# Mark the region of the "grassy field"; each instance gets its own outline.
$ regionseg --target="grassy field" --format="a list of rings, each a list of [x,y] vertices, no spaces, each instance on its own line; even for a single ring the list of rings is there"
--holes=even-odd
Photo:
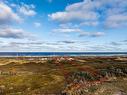
[[[127,95],[127,62],[126,57],[120,57],[122,58],[116,57],[73,57],[72,56],[73,60],[68,60],[67,58],[63,58],[61,61],[59,56],[58,58],[48,58],[45,60],[41,60],[41,58],[33,58],[31,61],[30,58],[0,58],[0,95],[52,95],[50,94],[59,95],[73,95],[71,94],[78,95]]]

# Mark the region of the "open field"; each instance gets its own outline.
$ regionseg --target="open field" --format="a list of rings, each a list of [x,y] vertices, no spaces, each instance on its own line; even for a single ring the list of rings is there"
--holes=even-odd
[[[127,57],[1,57],[0,60],[0,95],[127,95]]]

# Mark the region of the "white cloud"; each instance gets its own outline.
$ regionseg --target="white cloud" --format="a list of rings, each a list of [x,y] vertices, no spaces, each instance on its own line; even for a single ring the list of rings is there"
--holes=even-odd
[[[29,40],[25,41],[24,42],[21,38],[21,40],[14,40],[7,42],[3,41],[0,46],[0,51],[27,51],[27,52],[30,51],[49,51],[47,52],[52,51],[50,52],[54,51],[58,52],[59,51],[67,51],[65,52],[70,51],[70,52],[73,51],[81,51],[79,52],[84,51],[82,52],[87,51],[87,52],[90,51],[125,51],[127,50],[126,46],[127,46],[126,44],[125,47],[118,45],[116,46],[116,43],[118,43],[120,42],[113,42],[113,44],[111,42],[105,43],[105,42],[98,44],[97,45],[96,41],[83,41],[85,40],[79,41],[73,40],[69,41],[71,40],[59,41],[27,41]],[[114,43],[115,43],[115,46],[114,44]],[[121,42],[120,44],[122,44]],[[14,48],[11,48],[12,47]]]
[[[89,26],[98,26],[102,25],[103,27],[112,28],[116,28],[123,27],[127,26],[127,10],[126,12],[127,5],[127,1],[125,0],[84,0],[84,1],[77,3],[72,4],[67,6],[65,9],[65,11],[57,12],[53,13],[48,15],[52,20],[57,21],[61,23],[69,23],[67,22],[79,23],[80,25]]]
[[[90,22],[86,22],[80,23],[80,26],[95,26],[99,25],[99,22],[97,21],[88,21]]]
[[[75,21],[73,20],[78,21],[89,21],[94,20],[92,21],[97,20],[97,16],[99,16],[97,14],[93,12],[88,12],[78,11],[74,12],[76,11],[72,12],[74,11],[70,12],[71,11],[67,12],[59,12],[49,15],[50,19],[51,17],[53,21],[54,20],[62,22]]]
[[[109,16],[106,20],[106,26],[111,28],[115,28],[125,26],[127,26],[127,14],[120,14],[116,15],[113,15]]]
[[[65,8],[65,11],[61,12],[58,12],[48,15],[51,19],[56,21],[63,22],[71,22],[75,21],[77,22],[84,23],[84,25],[95,25],[95,24],[97,25],[96,21],[97,23],[99,16],[99,14],[94,11],[90,10],[93,9],[89,6],[92,6],[93,8],[93,3],[91,1],[87,2],[83,1],[84,2],[77,3],[70,5]]]
[[[110,44],[113,46],[119,46],[123,44],[120,42],[111,42]]]
[[[36,15],[36,13],[34,9],[35,9],[35,6],[33,5],[28,5],[23,3],[20,7],[19,10],[20,13],[27,16],[32,16]]]
[[[93,37],[97,37],[104,36],[106,34],[103,32],[83,32],[78,36],[81,37],[88,36]]]
[[[57,29],[54,29],[53,32],[66,33],[78,33],[79,35],[79,37],[89,36],[92,37],[97,37],[104,36],[106,34],[103,32],[87,32],[81,29],[77,28],[61,28]]]
[[[35,27],[40,27],[41,25],[41,23],[37,22],[34,23]]]
[[[0,38],[8,38],[21,39],[29,37],[28,36],[29,34],[29,36],[31,35],[27,32],[21,29],[7,28],[2,28],[4,29],[0,29]]]
[[[14,12],[9,6],[5,4],[0,2],[0,24],[8,24],[14,22],[21,22],[22,20],[19,16],[19,15]]]
[[[53,32],[57,32],[66,33],[77,32],[81,32],[82,30],[75,28],[76,29],[72,28],[74,29],[68,28],[60,28],[58,29],[53,29]]]

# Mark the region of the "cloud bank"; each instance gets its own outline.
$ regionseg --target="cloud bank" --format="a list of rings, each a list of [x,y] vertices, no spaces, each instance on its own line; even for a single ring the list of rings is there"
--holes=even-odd
[[[58,22],[63,23],[73,22],[78,23],[85,26],[98,26],[100,25],[107,28],[118,28],[122,27],[127,26],[127,10],[126,12],[127,5],[127,1],[125,0],[84,0],[84,1],[77,3],[72,4],[67,6],[64,11],[56,12],[48,15],[51,19]]]

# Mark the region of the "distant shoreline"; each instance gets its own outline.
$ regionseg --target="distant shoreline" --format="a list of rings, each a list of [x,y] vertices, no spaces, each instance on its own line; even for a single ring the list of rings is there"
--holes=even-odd
[[[127,55],[97,55],[99,56],[94,55],[90,55],[89,56],[87,55],[86,55],[82,56],[84,55],[80,56],[81,55],[71,56],[72,55],[68,56],[61,56],[55,55],[57,56],[0,56],[0,58],[16,58],[21,57],[22,58],[23,57],[28,58],[32,57],[30,58],[34,57],[32,58],[39,58],[37,57],[44,58],[57,57],[127,57]]]
[[[101,57],[106,56],[127,56],[127,52],[0,52],[0,57],[63,57],[61,56],[65,57],[66,56],[71,57],[82,56],[86,57],[89,56],[87,57],[92,56],[90,57],[94,56],[92,57],[99,56],[103,56]]]

